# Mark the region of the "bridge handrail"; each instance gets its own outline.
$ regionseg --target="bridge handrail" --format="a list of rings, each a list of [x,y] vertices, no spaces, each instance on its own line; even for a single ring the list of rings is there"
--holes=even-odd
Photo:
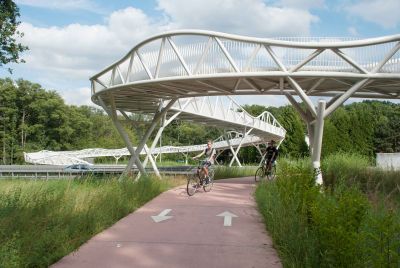
[[[94,80],[106,73],[113,70],[118,65],[129,59],[132,54],[140,48],[153,41],[159,39],[168,38],[174,36],[188,35],[191,36],[204,36],[214,38],[222,38],[233,41],[238,41],[246,43],[255,43],[270,46],[274,46],[286,48],[313,49],[340,49],[370,46],[391,42],[400,41],[400,34],[374,38],[360,40],[342,41],[338,38],[333,38],[327,41],[328,37],[326,39],[320,38],[321,42],[316,42],[316,37],[309,37],[309,43],[306,38],[301,41],[290,41],[275,39],[250,37],[205,30],[177,30],[155,35],[139,43],[135,46],[123,57],[119,60],[105,68],[101,71],[90,78],[90,80]]]
[[[266,122],[282,129],[284,129],[283,127],[269,111],[265,111],[256,117],[257,118]],[[286,133],[286,130],[285,131]]]
[[[258,116],[254,116],[249,113],[238,103],[230,96],[222,96],[228,98],[230,104],[225,108],[220,96],[216,96],[216,103],[220,102],[224,111],[225,112],[220,113],[220,117],[216,116],[217,104],[212,108],[207,109],[208,106],[211,106],[211,97],[207,96],[208,97],[194,97],[187,99],[180,99],[170,108],[173,110],[182,111],[186,113],[191,113],[195,112],[197,114],[203,113],[206,111],[205,117],[210,116],[206,113],[214,113],[213,117],[227,122],[233,120],[229,115],[234,114],[234,118],[238,124],[242,124],[250,128],[254,128],[266,131],[266,130],[271,131],[277,134],[285,135],[286,131],[270,112],[265,111]],[[278,129],[273,130],[269,127],[272,126]],[[195,104],[191,106],[189,104],[187,106],[187,102]],[[206,108],[202,107],[205,106]]]

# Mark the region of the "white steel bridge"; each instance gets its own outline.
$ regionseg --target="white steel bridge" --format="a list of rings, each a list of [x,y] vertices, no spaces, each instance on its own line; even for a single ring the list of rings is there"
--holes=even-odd
[[[144,146],[138,155],[147,155],[144,163],[144,167],[149,159],[156,174],[159,174],[153,158],[154,155],[173,153],[183,153],[187,159],[187,154],[191,152],[197,152],[205,149],[207,145],[171,146],[155,147],[158,142],[165,127],[178,117],[183,120],[192,121],[204,124],[204,127],[211,126],[219,127],[225,130],[223,135],[215,140],[214,147],[220,153],[227,149],[230,150],[233,156],[229,164],[231,166],[235,160],[240,167],[241,163],[237,155],[241,147],[251,146],[255,146],[260,154],[262,155],[259,145],[266,144],[269,140],[273,139],[279,142],[283,140],[286,132],[273,115],[266,111],[256,117],[249,114],[229,96],[219,96],[215,97],[196,97],[180,99],[170,108],[164,119],[151,147]],[[75,151],[43,151],[32,153],[24,153],[25,162],[36,164],[59,165],[68,165],[81,163],[90,164],[84,159],[106,156],[114,157],[116,161],[123,156],[130,155],[128,148],[112,149],[93,148]],[[132,118],[123,111],[121,113],[126,119],[135,123]],[[137,146],[132,148],[137,151]]]
[[[73,151],[51,151],[45,150],[32,153],[24,153],[25,162],[34,164],[58,166],[63,166],[75,164],[92,164],[86,161],[91,158],[102,157],[113,157],[118,165],[118,161],[121,157],[130,155],[130,154],[127,148],[115,149],[92,148]],[[217,151],[217,158],[225,150],[233,148],[232,152],[233,156],[238,151],[239,145],[242,147],[251,146],[255,146],[262,157],[263,155],[259,145],[266,143],[266,141],[257,136],[250,134],[244,137],[243,134],[233,131],[228,131],[225,136],[220,136],[218,139],[214,140],[213,146]],[[156,159],[161,154],[169,154],[173,153],[178,154],[183,154],[187,160],[188,153],[201,151],[205,149],[207,145],[205,144],[199,144],[201,145],[178,146],[167,146],[157,147],[152,150],[151,153]],[[242,166],[238,158],[234,156],[230,164],[231,165],[233,161],[237,161],[237,165]],[[142,150],[139,155],[147,155],[146,151]]]
[[[400,99],[400,35],[360,40],[347,40],[336,38],[310,38],[279,40],[247,37],[200,30],[182,30],[161,34],[150,38],[138,44],[121,59],[92,77],[92,101],[102,106],[111,117],[124,140],[132,156],[129,166],[135,162],[140,170],[144,171],[137,154],[145,147],[145,143],[159,121],[168,114],[173,117],[169,109],[185,98],[200,96],[243,95],[285,95],[293,105],[307,124],[310,140],[312,159],[315,168],[319,170],[324,119],[350,97],[393,99]],[[117,119],[117,110],[121,112],[144,112],[153,115],[152,123],[135,151]],[[331,97],[329,101],[320,100],[314,105],[310,96]],[[317,182],[322,184],[322,177],[319,175]],[[305,104],[299,105],[298,99]]]

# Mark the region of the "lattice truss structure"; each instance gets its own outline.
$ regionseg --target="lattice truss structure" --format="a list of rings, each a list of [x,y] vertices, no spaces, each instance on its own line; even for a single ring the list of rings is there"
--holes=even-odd
[[[115,106],[115,102],[112,98],[111,107],[108,107],[100,97],[99,102],[112,119],[119,133],[124,140],[131,157],[125,171],[129,172],[135,163],[141,174],[145,172],[144,168],[149,161],[155,173],[159,176],[159,172],[153,157],[153,154],[157,153],[156,146],[166,126],[168,125],[179,116],[181,119],[200,123],[204,124],[204,127],[213,126],[223,128],[226,144],[234,155],[230,164],[231,166],[234,160],[241,166],[237,154],[245,141],[245,145],[264,143],[271,139],[281,141],[285,138],[286,131],[273,116],[273,115],[266,111],[255,118],[249,114],[229,96],[208,96],[204,97],[196,97],[176,99],[171,101],[159,99],[155,110],[151,109],[153,104],[148,104],[140,109],[140,113],[150,114],[154,112],[152,119],[147,129],[136,148],[134,147],[124,129],[117,115],[117,108]],[[133,119],[138,111],[118,109],[123,116],[134,125],[138,123]],[[160,126],[149,149],[146,143],[159,122]],[[229,136],[232,130],[240,133],[240,138]],[[147,155],[145,159],[142,163],[138,157],[142,151]],[[188,148],[192,151],[197,151],[200,147],[196,146],[192,146]],[[161,153],[173,153],[167,149]],[[234,142],[238,141],[237,144],[231,144],[230,139]]]
[[[156,174],[160,175],[153,157],[161,154],[176,153],[182,153],[187,158],[189,152],[197,152],[205,149],[207,144],[184,146],[170,146],[156,147],[164,129],[178,117],[182,120],[192,121],[203,124],[205,127],[212,126],[222,128],[225,134],[215,140],[214,148],[221,154],[224,150],[229,149],[233,156],[229,164],[231,166],[235,160],[240,167],[241,164],[237,155],[240,149],[247,146],[255,146],[262,156],[259,144],[266,144],[269,140],[273,139],[280,142],[285,138],[286,131],[279,123],[272,114],[266,111],[256,117],[249,114],[236,102],[229,96],[222,96],[208,97],[196,97],[179,99],[172,105],[167,101],[160,101],[161,110],[165,106],[170,106],[168,110],[164,110],[165,113],[160,123],[160,127],[154,139],[150,148],[142,140],[140,151],[137,146],[130,149],[141,155],[147,155],[142,167],[146,166],[149,160]],[[120,122],[119,118],[116,114],[111,112],[112,117],[121,134],[127,143],[128,147],[120,149],[109,149],[95,148],[76,151],[43,151],[32,153],[24,153],[25,162],[37,164],[66,165],[83,163],[90,164],[84,159],[106,156],[114,157],[117,162],[119,158],[126,155],[131,155],[129,148],[129,144],[126,133]],[[151,120],[153,118],[142,114],[130,114],[122,110],[121,114],[129,121],[133,124],[137,124],[139,116],[141,123]],[[155,125],[154,120],[150,124],[149,128],[154,128]],[[149,132],[148,130],[145,136],[147,140]]]
[[[24,158],[27,163],[39,164],[56,165],[88,164],[91,164],[85,160],[89,158],[104,157],[114,157],[116,164],[121,157],[130,155],[128,148],[114,149],[92,148],[90,149],[86,149],[74,151],[51,151],[45,150],[32,153],[24,153]],[[234,131],[227,131],[225,134],[214,140],[213,146],[217,151],[217,161],[219,155],[226,150],[231,150],[233,157],[229,165],[231,166],[235,160],[239,166],[242,166],[237,156],[238,151],[243,147],[250,146],[255,146],[260,154],[262,163],[264,155],[260,147],[261,144],[266,144],[265,140],[257,136],[250,134],[245,136],[241,133]],[[201,145],[179,146],[168,146],[156,147],[151,153],[157,161],[157,157],[161,154],[179,153],[184,155],[187,163],[188,153],[201,151],[205,149],[207,145],[205,144],[199,144]],[[147,152],[143,149],[140,153],[140,155],[147,155]]]
[[[233,95],[285,95],[298,111],[307,124],[309,133],[312,158],[315,168],[319,169],[324,119],[350,97],[396,99],[400,98],[400,35],[362,40],[352,40],[336,38],[311,38],[269,39],[254,38],[200,30],[182,30],[157,35],[140,43],[121,59],[91,78],[92,86],[92,100],[110,111],[119,110],[135,112],[142,111],[154,114],[156,119],[165,109],[169,109],[180,98],[200,96]],[[316,106],[312,101],[311,96],[331,97],[330,101],[320,100]],[[170,102],[159,109],[160,100]],[[305,105],[298,103],[299,98]]]

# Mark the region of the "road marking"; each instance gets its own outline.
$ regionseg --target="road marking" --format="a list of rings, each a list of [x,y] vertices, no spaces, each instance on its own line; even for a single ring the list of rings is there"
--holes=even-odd
[[[238,216],[228,211],[226,211],[216,216],[224,217],[224,226],[232,226],[232,217],[238,217]]]
[[[166,209],[162,211],[159,215],[155,216],[151,216],[151,217],[154,221],[155,222],[157,223],[171,218],[174,216],[165,216],[173,209]]]

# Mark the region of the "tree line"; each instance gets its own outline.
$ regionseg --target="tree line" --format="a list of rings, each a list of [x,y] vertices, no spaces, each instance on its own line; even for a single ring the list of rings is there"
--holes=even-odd
[[[38,84],[21,79],[14,81],[8,78],[0,80],[0,160],[2,164],[12,164],[23,163],[23,152],[32,152],[42,150],[75,150],[87,148],[119,148],[124,147],[123,142],[108,116],[100,109],[88,106],[67,105],[57,92],[44,89]],[[391,102],[371,101],[364,101],[340,107],[325,122],[323,146],[322,152],[324,156],[340,151],[352,152],[373,157],[376,152],[400,152],[400,105]],[[305,125],[293,107],[289,105],[280,107],[267,107],[259,105],[244,105],[243,109],[256,116],[266,110],[271,112],[287,131],[287,136],[280,148],[280,154],[293,157],[302,157],[308,155],[308,148],[305,141],[306,129]],[[167,127],[162,136],[162,145],[191,145],[204,143],[209,139],[214,139],[223,134],[222,129],[176,120]],[[140,115],[134,115],[135,124],[126,120],[122,121],[134,145],[138,143],[138,139],[144,132],[147,123],[140,119]],[[259,158],[256,148],[248,147],[240,150],[239,157],[245,163],[255,163]],[[183,158],[178,155],[165,156],[172,159]],[[229,157],[228,151],[225,157]]]

